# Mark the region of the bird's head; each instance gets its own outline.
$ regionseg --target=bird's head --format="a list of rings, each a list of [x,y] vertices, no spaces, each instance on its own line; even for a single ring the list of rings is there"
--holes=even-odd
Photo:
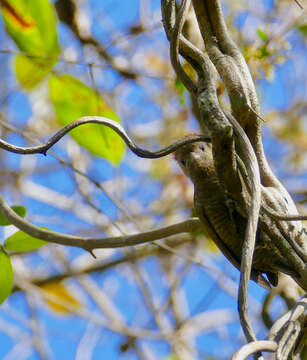
[[[188,176],[194,182],[195,179],[208,174],[208,171],[214,171],[214,167],[212,153],[212,148],[210,144],[203,142],[196,142],[185,145],[180,148],[175,152],[174,156],[179,165],[182,169],[186,176]]]

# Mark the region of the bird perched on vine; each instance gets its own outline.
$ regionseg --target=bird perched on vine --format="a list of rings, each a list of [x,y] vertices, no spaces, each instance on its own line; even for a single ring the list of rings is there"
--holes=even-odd
[[[195,142],[184,146],[178,149],[175,153],[175,158],[184,172],[192,181],[194,185],[194,205],[198,216],[204,226],[204,230],[211,238],[222,252],[237,269],[240,269],[241,258],[247,220],[236,208],[233,201],[225,191],[221,185],[215,170],[211,144],[200,142]],[[273,243],[263,231],[258,227],[252,266],[251,279],[266,288],[270,288],[270,285],[276,286],[278,283],[278,271],[284,272],[289,267],[287,263]]]

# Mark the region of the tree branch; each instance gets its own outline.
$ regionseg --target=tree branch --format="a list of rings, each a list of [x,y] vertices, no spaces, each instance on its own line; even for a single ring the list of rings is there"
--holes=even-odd
[[[248,356],[255,354],[258,352],[266,351],[271,352],[275,352],[277,349],[277,343],[273,341],[263,340],[259,340],[261,341],[257,341],[251,342],[247,344],[242,347],[232,356],[231,360],[242,360],[247,359]]]
[[[267,335],[268,340],[273,340],[279,337],[279,333],[285,325],[286,324],[291,321],[297,321],[307,310],[307,296],[304,296],[303,298],[299,300],[295,306],[285,314],[277,320],[271,328],[268,337]]]
[[[198,218],[191,218],[183,222],[162,228],[137,234],[132,235],[104,238],[81,237],[73,235],[69,235],[61,233],[46,230],[32,224],[15,213],[6,202],[4,198],[0,195],[0,211],[5,218],[12,224],[19,228],[19,229],[32,236],[48,242],[69,246],[78,247],[88,251],[100,248],[115,248],[135,245],[153,241],[184,232],[190,232],[194,231],[200,227],[200,222]]]
[[[179,33],[179,51],[182,56],[191,64],[196,71],[199,70],[199,64],[202,64],[206,55],[191,42],[184,37],[182,33]],[[175,0],[161,0],[161,6],[162,18],[163,24],[168,40],[171,41],[174,28],[175,24],[176,15],[175,8]]]
[[[90,45],[94,47],[98,53],[100,57],[104,59],[108,63],[112,66],[112,68],[125,78],[134,80],[137,79],[138,75],[132,71],[124,68],[117,65],[113,58],[108,52],[100,43],[98,40],[91,35],[84,35],[81,30],[80,32],[79,25],[76,20],[77,19],[76,12],[77,9],[76,6],[72,0],[57,0],[55,4],[56,9],[60,20],[67,25],[70,29],[75,35],[82,45]]]
[[[186,17],[190,4],[190,0],[183,0],[178,12],[175,24],[172,33],[170,44],[170,54],[171,62],[176,73],[179,78],[185,86],[190,92],[190,93],[195,95],[197,91],[197,87],[183,69],[179,60],[179,54],[180,35],[182,32],[183,27]]]
[[[255,341],[256,339],[250,324],[248,317],[248,307],[247,303],[248,295],[248,286],[252,264],[252,260],[255,244],[259,213],[261,205],[261,191],[260,174],[257,159],[251,144],[247,136],[240,125],[232,115],[225,112],[225,114],[233,126],[237,142],[242,149],[245,148],[244,158],[243,158],[251,183],[251,202],[248,215],[248,218],[242,252],[240,284],[238,298],[238,303],[240,319],[245,335],[248,341]]]
[[[140,157],[145,158],[159,158],[167,155],[175,151],[182,146],[186,144],[201,141],[209,142],[212,140],[207,136],[201,135],[191,136],[181,139],[166,147],[157,151],[150,151],[142,148],[135,144],[135,143],[129,136],[120,124],[108,118],[99,116],[84,116],[66,125],[57,132],[44,144],[26,148],[13,145],[8,143],[0,138],[0,147],[11,152],[21,154],[33,154],[40,153],[46,155],[47,151],[64,136],[73,129],[84,124],[95,123],[101,125],[105,125],[113,129],[124,141],[131,151]]]
[[[288,359],[289,354],[294,351],[299,337],[301,333],[302,326],[304,326],[304,313],[307,309],[307,297],[305,296],[289,311],[276,321],[272,327],[266,340],[251,342],[242,347],[232,356],[232,360],[245,360],[250,355],[258,353],[256,352],[265,351],[276,352],[275,360],[283,360]]]
[[[247,65],[242,55],[230,36],[227,29],[219,0],[206,1],[202,0],[192,0],[198,23],[208,55],[201,58],[197,66],[191,62],[197,72],[199,78],[197,99],[202,128],[208,131],[212,139],[214,162],[218,177],[225,190],[236,200],[238,208],[243,214],[248,214],[248,218],[242,254],[240,287],[238,299],[241,324],[248,341],[256,340],[255,336],[249,322],[247,310],[248,285],[250,274],[259,216],[261,208],[261,229],[272,241],[292,268],[304,279],[305,269],[303,263],[306,258],[305,251],[290,238],[295,232],[299,235],[299,222],[294,231],[287,235],[287,223],[279,223],[281,219],[290,221],[301,220],[301,216],[295,214],[296,209],[292,199],[274,175],[268,165],[263,150],[261,135],[261,123],[258,118],[259,106],[255,88]],[[183,0],[179,11],[175,14],[175,4],[173,0],[163,0],[161,4],[165,4],[164,19],[166,31],[171,43],[171,53],[173,66],[179,77],[182,71],[178,58],[178,51],[180,51],[180,27],[183,21],[183,8],[187,3]],[[214,65],[225,82],[234,116],[221,109],[216,93],[216,76]],[[237,169],[238,156],[242,158],[244,166],[247,170],[249,193],[242,189]],[[270,187],[274,188],[275,192],[261,201],[263,190],[265,185],[268,192]],[[289,212],[294,215],[275,213],[275,210]],[[272,223],[269,215],[273,220],[277,223]],[[192,88],[192,97],[195,92]],[[297,282],[303,284],[303,280]]]

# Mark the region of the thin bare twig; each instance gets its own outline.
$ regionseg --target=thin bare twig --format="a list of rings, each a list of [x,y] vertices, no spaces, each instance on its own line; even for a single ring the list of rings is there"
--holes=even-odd
[[[34,225],[16,214],[10,207],[2,196],[0,194],[0,211],[7,220],[11,223],[28,234],[37,238],[50,242],[68,246],[72,246],[82,248],[90,252],[94,249],[101,248],[113,248],[129,246],[145,243],[180,233],[194,231],[200,227],[200,222],[198,218],[192,218],[177,224],[154,230],[132,235],[104,238],[83,237],[55,232],[44,229]]]
[[[144,149],[135,144],[135,143],[129,136],[120,124],[108,118],[99,116],[84,116],[66,125],[57,132],[44,144],[26,148],[13,145],[8,143],[0,138],[0,147],[11,152],[21,154],[33,154],[40,153],[46,155],[47,151],[64,136],[73,129],[84,124],[94,123],[107,126],[113,129],[118,134],[119,134],[131,151],[140,157],[145,158],[159,158],[167,155],[175,151],[182,146],[189,143],[200,141],[210,142],[210,137],[202,135],[190,136],[177,141],[170,145],[158,151],[151,151]]]
[[[301,10],[304,10],[304,7],[302,6],[298,0],[294,0],[295,2]]]

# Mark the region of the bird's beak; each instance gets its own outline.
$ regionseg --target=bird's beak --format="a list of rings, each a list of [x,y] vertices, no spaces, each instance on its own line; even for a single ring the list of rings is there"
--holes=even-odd
[[[193,168],[194,169],[199,167],[199,163],[201,159],[201,154],[197,152],[191,152],[190,154],[189,161],[189,165],[188,165],[190,172],[193,172]]]
[[[198,152],[191,152],[190,157],[191,155],[191,159],[194,163],[194,161],[197,162],[201,159],[201,154]]]

